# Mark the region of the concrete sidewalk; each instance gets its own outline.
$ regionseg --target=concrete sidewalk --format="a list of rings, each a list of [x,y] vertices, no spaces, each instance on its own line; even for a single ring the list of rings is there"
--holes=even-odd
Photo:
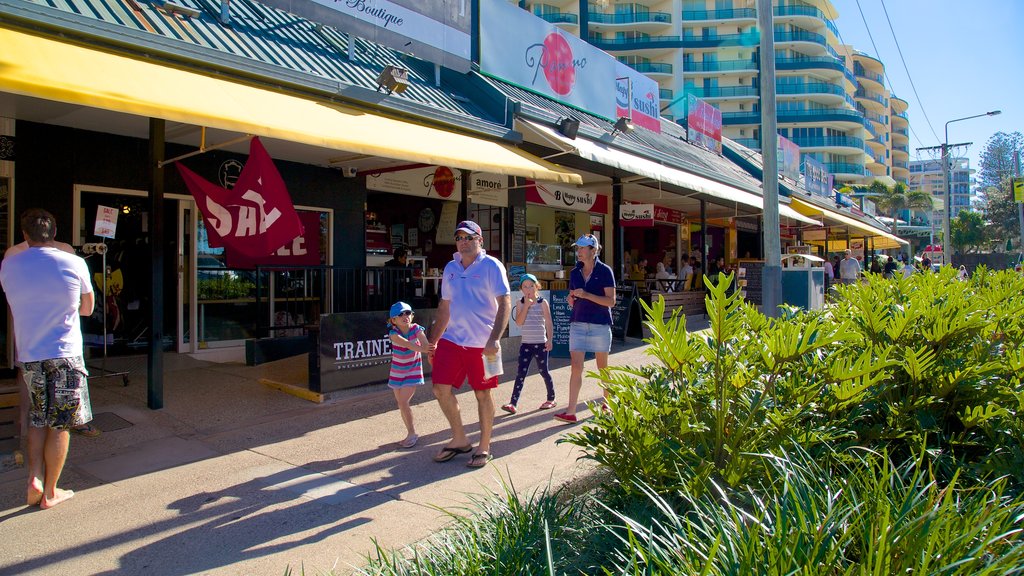
[[[535,373],[528,376],[518,415],[510,416],[497,409],[491,465],[478,471],[467,468],[468,454],[439,465],[430,459],[449,439],[447,425],[427,385],[416,393],[413,410],[421,442],[410,451],[396,447],[405,432],[391,392],[383,386],[362,389],[318,406],[257,383],[275,367],[209,363],[169,354],[166,369],[164,410],[146,409],[145,360],[134,359],[130,386],[122,387],[120,377],[90,380],[96,423],[105,432],[97,438],[74,437],[61,485],[76,491],[76,498],[49,511],[24,506],[26,473],[23,468],[0,474],[0,574],[283,574],[287,566],[347,574],[363,563],[376,538],[384,547],[399,547],[422,539],[448,522],[440,508],[458,511],[476,495],[502,490],[501,482],[511,483],[520,494],[587,475],[592,467],[575,447],[556,442],[575,427],[560,426],[551,418],[557,410],[535,410],[545,398],[543,382]],[[614,344],[611,365],[637,365],[651,362],[642,343]],[[560,409],[565,406],[569,376],[568,360],[551,359]],[[476,400],[466,391],[459,395],[463,418],[474,442],[477,436]],[[506,363],[506,373],[494,397],[496,408],[509,400],[515,367]],[[600,397],[595,381],[585,381],[582,401]]]

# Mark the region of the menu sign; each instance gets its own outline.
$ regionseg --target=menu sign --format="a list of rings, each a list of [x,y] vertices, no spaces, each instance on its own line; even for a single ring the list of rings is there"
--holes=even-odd
[[[569,358],[569,338],[572,309],[568,302],[569,290],[552,290],[550,294],[549,304],[551,309],[553,328],[551,357]]]
[[[636,299],[636,288],[634,284],[629,286],[617,286],[615,303],[612,308],[612,336],[618,339],[624,340],[629,327],[630,315]]]
[[[524,262],[526,259],[526,209],[524,205],[512,206],[512,233],[511,260],[515,262]]]

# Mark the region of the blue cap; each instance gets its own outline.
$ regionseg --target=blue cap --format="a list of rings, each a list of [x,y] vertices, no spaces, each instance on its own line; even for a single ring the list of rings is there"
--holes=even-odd
[[[588,234],[580,236],[578,240],[573,244],[581,247],[596,247],[598,244],[597,240],[595,236]]]
[[[533,282],[535,285],[539,283],[537,278],[534,274],[527,273],[520,276],[520,283],[528,280]]]
[[[402,301],[398,301],[391,306],[390,311],[389,317],[395,317],[400,315],[406,311],[413,311],[410,305]]]

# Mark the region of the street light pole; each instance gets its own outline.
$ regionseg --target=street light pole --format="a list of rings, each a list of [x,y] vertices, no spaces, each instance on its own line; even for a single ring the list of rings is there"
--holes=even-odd
[[[941,150],[941,155],[943,164],[944,198],[943,237],[943,265],[951,265],[951,160],[949,156],[949,147],[948,128],[951,123],[977,118],[1001,114],[1001,110],[995,110],[980,114],[946,121],[944,139]]]

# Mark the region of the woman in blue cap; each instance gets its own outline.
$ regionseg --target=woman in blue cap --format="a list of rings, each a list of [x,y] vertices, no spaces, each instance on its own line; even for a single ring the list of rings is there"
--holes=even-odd
[[[422,353],[430,353],[434,347],[429,342],[423,327],[412,322],[414,312],[409,304],[400,301],[391,305],[389,323],[389,336],[392,346],[392,361],[388,385],[394,392],[400,413],[407,430],[407,436],[398,445],[403,448],[411,448],[418,442],[418,436],[415,431],[410,403],[417,387],[425,384],[422,366]]]
[[[572,309],[569,346],[571,362],[571,369],[567,409],[563,412],[555,414],[554,418],[565,423],[577,423],[577,418],[575,414],[583,379],[584,358],[587,352],[594,352],[598,369],[607,368],[611,342],[612,307],[615,302],[615,281],[612,269],[598,259],[601,246],[593,234],[585,234],[575,242],[577,263],[570,275],[568,302]]]
[[[521,276],[520,288],[524,295],[515,309],[514,320],[521,329],[522,339],[519,353],[517,374],[510,402],[502,406],[502,410],[511,414],[517,413],[517,404],[531,363],[535,357],[539,373],[544,381],[547,389],[547,400],[538,407],[543,410],[556,407],[554,384],[548,370],[548,355],[552,347],[553,324],[550,311],[549,303],[538,294],[539,282],[535,275],[527,273]]]

